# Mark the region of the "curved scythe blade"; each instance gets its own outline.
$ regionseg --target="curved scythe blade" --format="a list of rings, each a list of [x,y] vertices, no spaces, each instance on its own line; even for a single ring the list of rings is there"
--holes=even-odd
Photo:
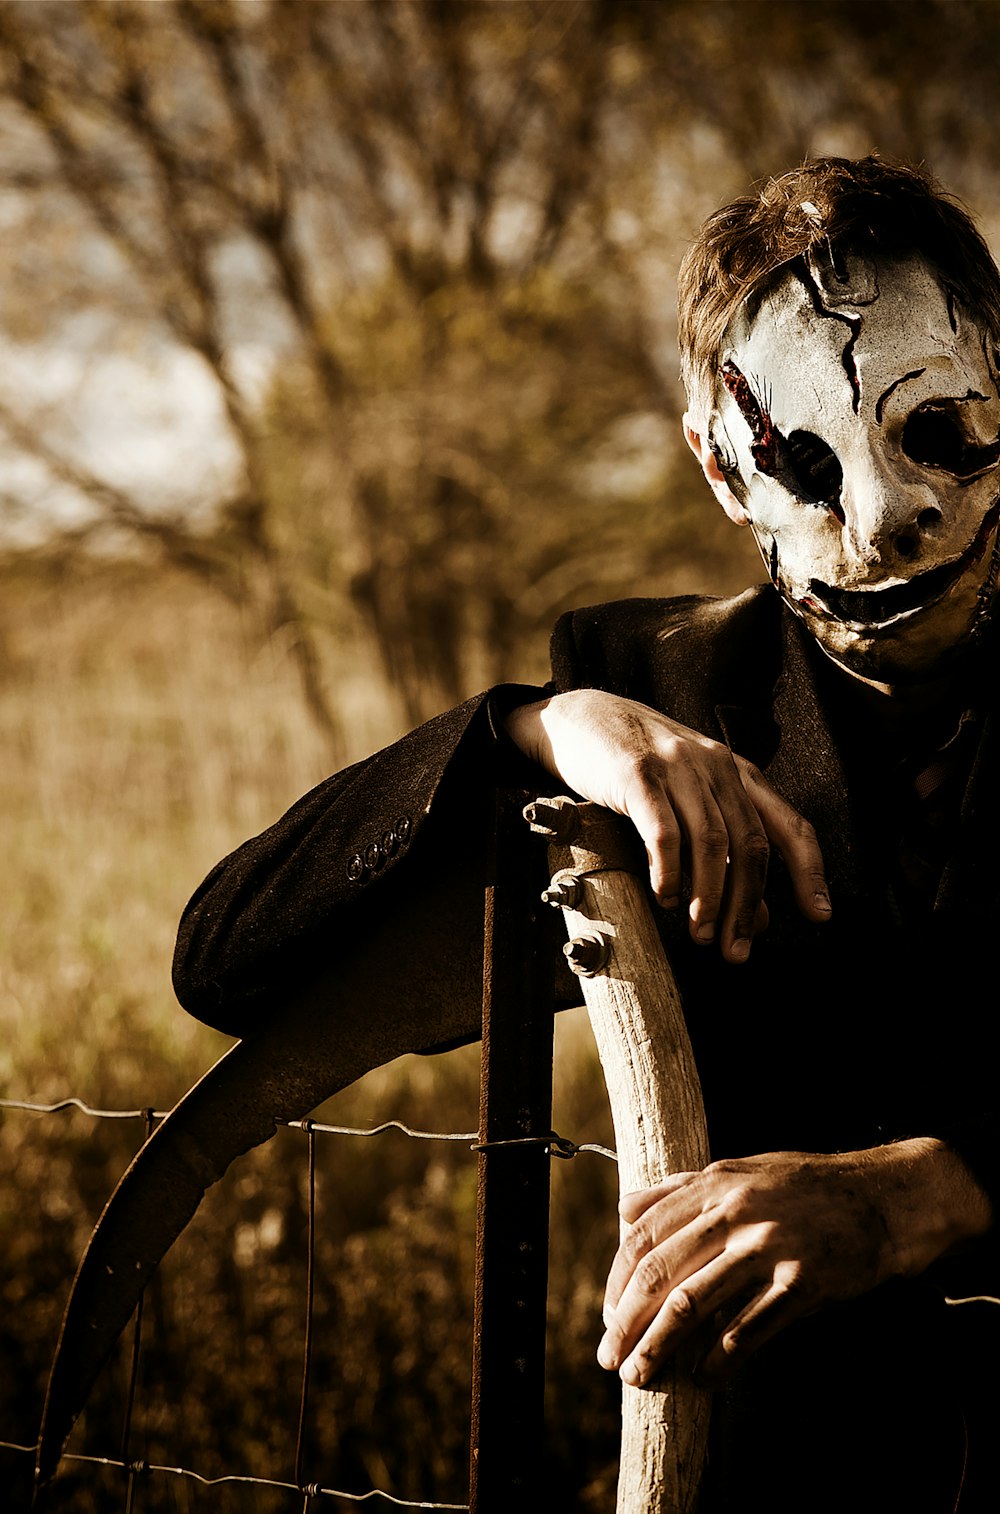
[[[36,1480],[40,1486],[51,1478],[73,1425],[157,1265],[193,1216],[206,1190],[221,1178],[233,1159],[272,1137],[279,1122],[305,1117],[329,1096],[372,1069],[408,1052],[479,1037],[481,1025],[482,893],[474,888],[454,893],[430,888],[417,900],[405,920],[382,918],[344,964],[275,1016],[276,1023],[232,1047],[188,1093],[146,1142],[117,1186],[96,1227],[75,1278],[51,1370],[37,1449]]]

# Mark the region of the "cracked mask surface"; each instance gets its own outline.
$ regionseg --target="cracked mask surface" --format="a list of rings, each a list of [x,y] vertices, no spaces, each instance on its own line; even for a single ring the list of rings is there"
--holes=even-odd
[[[826,651],[854,673],[885,681],[917,677],[934,669],[983,625],[995,597],[1000,509],[1000,394],[994,344],[923,258],[830,257],[825,244],[796,262],[750,318],[742,311],[727,328],[708,439],[728,483],[746,513],[772,580]]]

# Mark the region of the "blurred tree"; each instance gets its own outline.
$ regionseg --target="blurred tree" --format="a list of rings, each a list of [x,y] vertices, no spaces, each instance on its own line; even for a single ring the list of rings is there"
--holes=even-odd
[[[337,729],[299,569],[307,546],[331,592],[342,591],[353,668],[400,694],[399,718],[412,720],[458,696],[465,639],[493,649],[490,671],[498,670],[516,618],[505,583],[491,575],[512,534],[496,529],[512,486],[460,438],[481,428],[450,414],[455,402],[444,375],[474,394],[492,368],[496,341],[475,352],[485,320],[501,341],[505,314],[521,359],[499,361],[521,392],[490,384],[492,431],[502,433],[507,402],[541,389],[537,432],[568,402],[555,395],[554,374],[524,361],[530,325],[546,330],[541,355],[573,365],[559,343],[560,295],[542,289],[537,272],[552,263],[596,162],[591,146],[604,95],[613,6],[519,7],[427,4],[248,6],[190,0],[154,7],[123,2],[46,7],[44,26],[33,6],[11,5],[1,18],[7,98],[46,146],[32,183],[49,194],[48,260],[63,265],[44,293],[47,328],[92,309],[148,339],[168,340],[196,353],[215,380],[239,460],[235,487],[208,534],[188,510],[161,512],[86,468],[76,450],[7,401],[0,414],[13,441],[96,506],[92,520],[137,532],[234,591],[251,583],[273,627],[288,626],[310,707],[334,737]],[[258,295],[267,303],[272,339],[295,370],[298,398],[314,438],[327,440],[321,503],[303,536],[300,499],[309,482],[286,445],[298,429],[288,383],[263,424],[237,370],[248,305]],[[653,380],[642,350],[620,332],[606,357],[590,342],[601,369],[619,376],[619,395],[593,404],[599,422],[634,409]],[[106,245],[68,276],[64,258],[69,196],[85,209]],[[370,307],[343,332],[345,291],[364,297],[373,279],[392,286],[385,311]],[[419,435],[405,406],[416,395],[423,416],[445,419]],[[403,366],[392,394],[372,395],[382,369]],[[508,292],[538,285],[537,310]],[[557,459],[547,478],[549,499],[563,463]],[[273,417],[291,421],[276,438]]]
[[[998,198],[987,151],[994,89],[988,66],[1000,28],[995,7],[979,0],[882,0],[882,4],[566,0],[563,4],[409,0],[347,5],[303,0],[177,0],[159,4],[10,0],[0,11],[0,138],[5,144],[8,234],[0,314],[13,350],[72,341],[93,353],[182,353],[210,378],[234,458],[224,498],[193,498],[173,468],[159,492],[93,463],[94,449],[71,428],[72,405],[39,409],[17,376],[0,391],[0,421],[15,449],[91,507],[71,539],[110,527],[144,539],[259,606],[266,626],[287,636],[310,706],[341,758],[518,667],[525,640],[569,603],[616,593],[692,587],[690,562],[724,567],[726,554],[708,508],[693,523],[698,480],[668,439],[680,409],[673,349],[672,276],[685,239],[719,199],[813,151],[884,151],[926,159],[991,212]],[[375,692],[381,715],[360,740],[358,710]],[[718,577],[726,589],[747,574],[745,554]]]

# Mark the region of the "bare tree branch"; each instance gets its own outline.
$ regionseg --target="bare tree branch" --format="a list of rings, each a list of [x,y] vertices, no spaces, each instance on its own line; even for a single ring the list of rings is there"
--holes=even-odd
[[[81,462],[70,458],[60,451],[35,427],[27,423],[5,403],[0,400],[0,428],[18,449],[40,461],[54,480],[73,489],[98,510],[102,519],[138,537],[155,542],[172,562],[210,578],[231,598],[238,598],[238,585],[232,574],[232,566],[223,553],[216,550],[210,540],[194,536],[182,517],[159,514],[143,508],[129,495],[95,474]]]
[[[64,99],[53,94],[31,55],[31,39],[10,8],[0,8],[0,46],[9,64],[11,92],[30,120],[39,127],[51,147],[60,170],[61,181],[85,205],[98,226],[148,286],[169,284],[169,267],[152,256],[117,211],[107,193],[107,175],[96,166],[77,140],[66,119]],[[176,337],[185,342],[190,339],[190,327],[180,303],[166,293],[159,304],[163,315]]]

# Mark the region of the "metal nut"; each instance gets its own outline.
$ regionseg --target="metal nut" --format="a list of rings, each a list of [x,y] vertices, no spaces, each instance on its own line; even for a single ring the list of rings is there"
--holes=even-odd
[[[580,825],[576,802],[565,795],[552,798],[541,797],[525,806],[522,814],[532,830],[553,840],[564,843],[570,843],[578,833]]]
[[[567,869],[558,871],[552,878],[548,886],[541,894],[542,900],[554,907],[563,908],[574,908],[580,903],[582,895],[582,881],[577,873]]]
[[[576,975],[584,977],[592,977],[601,971],[608,961],[610,946],[608,938],[598,932],[574,938],[564,945],[563,950],[569,966]]]

